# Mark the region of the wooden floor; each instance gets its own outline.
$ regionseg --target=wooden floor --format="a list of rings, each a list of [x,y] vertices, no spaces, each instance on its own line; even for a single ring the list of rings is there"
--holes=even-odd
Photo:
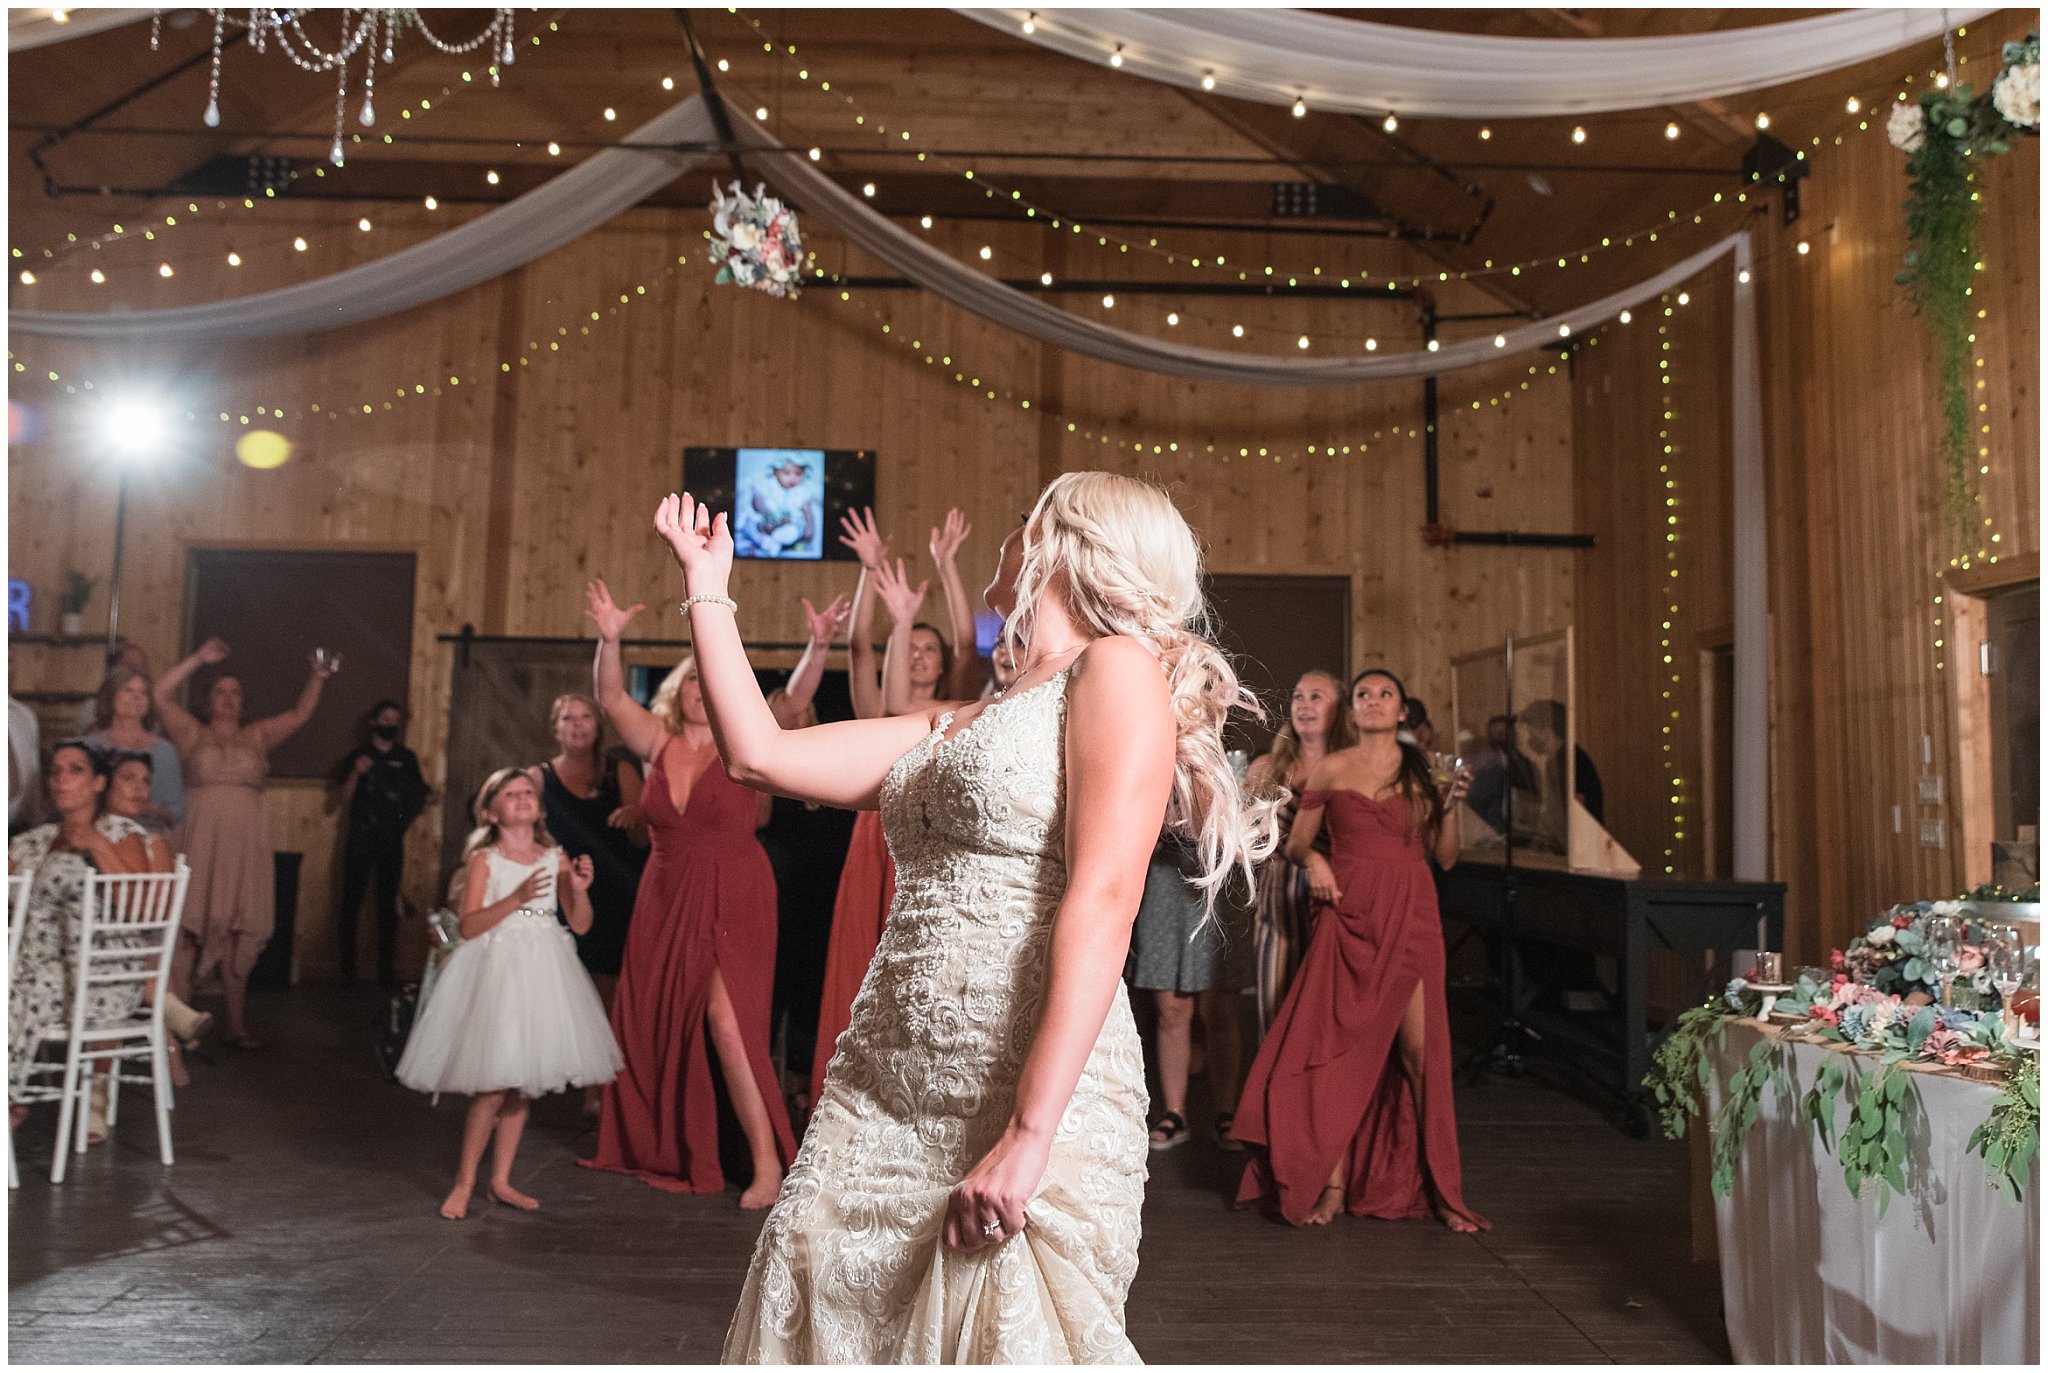
[[[759,1222],[726,1196],[672,1196],[573,1165],[591,1139],[567,1097],[539,1103],[516,1179],[545,1202],[538,1215],[477,1206],[461,1225],[434,1214],[449,1177],[463,1101],[438,1106],[385,1080],[371,1052],[378,997],[316,988],[256,999],[253,1019],[271,1047],[201,1065],[176,1114],[177,1166],[159,1167],[145,1093],[131,1096],[112,1145],[91,1150],[60,1189],[46,1181],[53,1124],[47,1107],[18,1134],[24,1180],[9,1205],[9,1357],[12,1362],[699,1362],[716,1360]],[[1626,1139],[1595,1108],[1529,1081],[1491,1082],[1459,1094],[1467,1197],[1496,1227],[1483,1237],[1456,1237],[1433,1223],[1344,1220],[1324,1231],[1296,1231],[1226,1205],[1242,1160],[1199,1140],[1155,1159],[1128,1322],[1138,1352],[1152,1362],[1726,1362],[1715,1268],[1687,1262],[1685,1154],[1680,1146]]]

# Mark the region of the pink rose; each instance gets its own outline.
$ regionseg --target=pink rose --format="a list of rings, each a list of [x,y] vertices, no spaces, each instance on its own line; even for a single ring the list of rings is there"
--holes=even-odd
[[[1893,916],[1891,924],[1895,927],[1893,928],[1902,929],[1908,928],[1912,922],[1910,917],[1903,915]]]
[[[1964,974],[1974,973],[1983,969],[1985,960],[1982,947],[1977,945],[1963,944],[1958,947],[1958,963],[1959,971]]]

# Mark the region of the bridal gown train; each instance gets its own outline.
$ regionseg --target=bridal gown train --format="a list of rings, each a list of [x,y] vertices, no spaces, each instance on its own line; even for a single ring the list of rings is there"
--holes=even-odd
[[[951,714],[884,779],[880,805],[898,876],[891,913],[795,1161],[762,1231],[723,1353],[726,1362],[1137,1362],[1124,1325],[1125,1296],[1136,1269],[1146,1162],[1146,1097],[1140,1044],[1122,984],[1056,1133],[1041,1188],[1027,1206],[1027,1228],[998,1245],[965,1255],[943,1245],[942,1226],[948,1194],[1003,1133],[1042,1006],[1053,917],[1065,885],[1063,763],[1066,673],[991,705],[950,740],[943,737]]]

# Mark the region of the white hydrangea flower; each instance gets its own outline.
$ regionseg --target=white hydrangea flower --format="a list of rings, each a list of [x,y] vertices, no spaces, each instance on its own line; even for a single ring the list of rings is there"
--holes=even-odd
[[[1897,102],[1892,108],[1887,125],[1887,137],[1894,147],[1909,154],[1917,151],[1923,143],[1925,135],[1925,113],[1917,103]]]
[[[2007,68],[1994,83],[1992,97],[1995,109],[2010,122],[2019,127],[2032,128],[2038,124],[2040,113],[2040,67],[2038,62],[2015,64]]]

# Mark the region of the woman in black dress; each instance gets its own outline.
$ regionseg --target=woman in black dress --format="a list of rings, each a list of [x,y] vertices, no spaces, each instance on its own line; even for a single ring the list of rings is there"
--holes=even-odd
[[[619,972],[648,842],[640,809],[641,775],[631,760],[603,747],[601,714],[587,695],[571,692],[557,697],[550,708],[550,728],[560,750],[554,757],[529,771],[541,793],[547,830],[571,857],[590,855],[596,874],[589,892],[594,918],[589,932],[576,938],[579,959],[591,974],[608,1008]]]

